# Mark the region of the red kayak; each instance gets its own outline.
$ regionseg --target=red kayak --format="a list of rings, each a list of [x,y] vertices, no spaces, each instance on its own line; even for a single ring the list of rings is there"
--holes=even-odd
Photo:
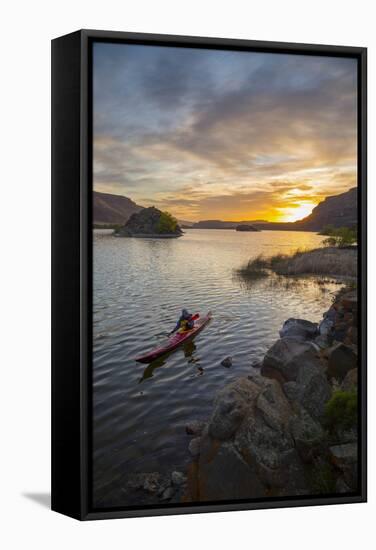
[[[182,333],[177,333],[168,338],[166,342],[162,345],[154,349],[148,353],[135,359],[137,362],[144,363],[150,363],[159,357],[176,349],[182,344],[187,341],[191,339],[202,330],[205,326],[210,320],[212,316],[211,311],[207,315],[201,318],[196,321],[194,327],[190,330],[186,331]]]

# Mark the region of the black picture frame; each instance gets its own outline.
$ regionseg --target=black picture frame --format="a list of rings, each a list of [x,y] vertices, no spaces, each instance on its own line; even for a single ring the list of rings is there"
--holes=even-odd
[[[52,40],[52,509],[80,520],[85,520],[222,511],[365,502],[367,498],[367,388],[366,345],[367,301],[366,260],[367,112],[367,48],[179,36],[88,30],[81,30]],[[355,494],[310,497],[276,498],[254,501],[219,502],[144,507],[96,509],[91,506],[91,390],[92,309],[92,214],[91,210],[92,178],[92,73],[91,46],[94,41],[101,41],[182,47],[300,54],[305,55],[351,57],[358,60],[358,163],[359,277],[359,332],[360,336],[359,355],[360,372],[359,401],[359,492]]]

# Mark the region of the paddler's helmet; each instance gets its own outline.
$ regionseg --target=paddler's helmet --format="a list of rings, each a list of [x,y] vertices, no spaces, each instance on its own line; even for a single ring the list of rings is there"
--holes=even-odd
[[[185,309],[182,309],[182,318],[184,319],[188,319],[190,316],[189,312]]]

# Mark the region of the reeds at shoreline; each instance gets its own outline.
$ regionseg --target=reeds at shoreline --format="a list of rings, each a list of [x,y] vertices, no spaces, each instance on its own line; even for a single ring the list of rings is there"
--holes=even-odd
[[[271,273],[287,276],[311,275],[353,278],[357,278],[357,247],[342,248],[334,247],[325,247],[304,251],[298,250],[291,255],[279,254],[268,256],[260,255],[252,259],[244,266],[238,270],[238,275],[247,278],[258,278],[267,276]]]

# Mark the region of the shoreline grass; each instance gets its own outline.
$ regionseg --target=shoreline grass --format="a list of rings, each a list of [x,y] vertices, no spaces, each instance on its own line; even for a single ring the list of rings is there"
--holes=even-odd
[[[270,256],[259,255],[255,258],[250,260],[246,265],[237,270],[237,274],[245,278],[254,279],[265,277],[272,273],[284,276],[299,276],[303,275],[326,276],[344,278],[357,278],[357,247],[344,248],[332,247],[324,247],[305,251],[299,250],[289,255],[281,254]]]

